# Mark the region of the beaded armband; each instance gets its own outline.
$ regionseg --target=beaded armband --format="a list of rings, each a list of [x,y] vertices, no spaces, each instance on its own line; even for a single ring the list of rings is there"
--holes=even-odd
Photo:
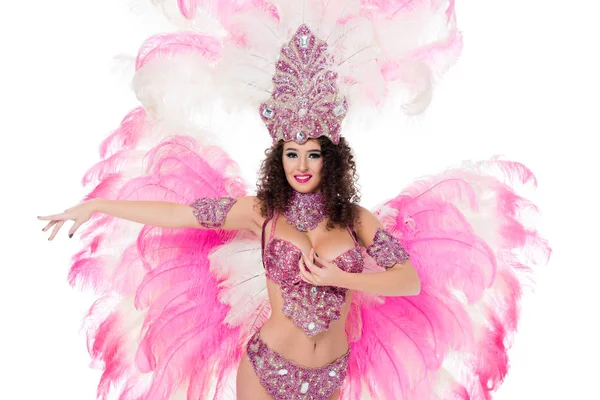
[[[373,243],[367,247],[366,251],[376,262],[380,267],[389,268],[398,263],[404,263],[410,258],[409,254],[398,240],[388,232],[382,228],[378,228],[374,237]]]
[[[193,213],[200,225],[206,228],[217,228],[221,227],[225,220],[227,214],[236,201],[234,198],[225,197],[223,198],[200,198],[189,204],[194,208]]]

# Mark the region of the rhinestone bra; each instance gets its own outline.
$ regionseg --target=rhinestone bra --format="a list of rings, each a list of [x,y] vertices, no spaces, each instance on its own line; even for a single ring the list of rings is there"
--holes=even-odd
[[[302,280],[299,274],[299,263],[302,253],[299,248],[287,240],[276,238],[274,236],[278,213],[274,213],[269,241],[264,245],[264,230],[269,218],[263,225],[262,239],[263,249],[263,262],[266,272],[266,276],[280,285],[283,299],[283,313],[287,316],[309,336],[313,336],[330,328],[330,323],[340,318],[346,295],[348,289],[331,286],[314,286]],[[332,262],[345,272],[356,273],[362,272],[364,265],[359,245],[349,229],[355,244],[354,247],[334,258]]]

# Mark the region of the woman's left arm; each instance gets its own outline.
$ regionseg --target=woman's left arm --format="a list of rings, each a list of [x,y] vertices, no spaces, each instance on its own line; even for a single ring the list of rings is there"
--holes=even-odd
[[[344,271],[331,261],[320,258],[313,249],[308,254],[303,254],[299,262],[300,278],[306,282],[318,286],[335,286],[385,296],[404,296],[419,295],[421,288],[420,280],[416,271],[409,259],[409,255],[397,239],[387,232],[377,218],[369,211],[361,207],[355,229],[360,243],[367,249],[367,253],[375,260],[378,265],[385,268],[384,272],[362,273],[350,273]]]
[[[390,234],[384,228],[380,221],[368,210],[360,207],[357,223],[354,227],[360,243],[366,248],[368,253],[376,262],[380,266],[386,268],[386,271],[370,273],[346,273],[340,276],[339,287],[385,296],[411,296],[420,294],[421,284],[415,268],[410,262],[409,255],[401,244]]]

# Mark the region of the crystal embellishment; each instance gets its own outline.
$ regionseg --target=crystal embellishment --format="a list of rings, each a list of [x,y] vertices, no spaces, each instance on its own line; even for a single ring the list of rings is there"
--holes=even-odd
[[[262,114],[265,118],[272,119],[274,115],[274,110],[268,107],[265,107],[263,110]]]
[[[300,41],[300,48],[304,49],[308,48],[309,40],[309,36],[305,34],[306,35],[302,35],[299,37]]]
[[[333,110],[334,115],[337,117],[344,115],[346,112],[346,108],[344,104],[338,104]]]
[[[288,374],[288,370],[286,369],[280,369],[278,372],[278,373],[280,376],[284,376],[284,375]]]
[[[295,141],[301,144],[305,142],[306,141],[306,137],[302,131],[299,131],[296,135],[296,139]]]
[[[309,387],[309,383],[308,382],[304,382],[301,384],[300,393],[305,394],[308,392]]]
[[[331,370],[328,375],[331,377],[335,377],[336,376],[336,372],[335,370]]]
[[[308,329],[312,331],[313,330],[316,328],[316,324],[315,323],[311,321],[310,323],[309,321],[308,328]]]

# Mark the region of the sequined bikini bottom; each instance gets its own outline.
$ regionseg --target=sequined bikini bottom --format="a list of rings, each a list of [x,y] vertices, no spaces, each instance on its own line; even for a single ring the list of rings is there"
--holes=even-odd
[[[257,331],[246,345],[246,352],[256,374],[259,378],[262,385],[275,400],[326,400],[340,387],[346,375],[350,350],[345,354],[331,363],[317,368],[310,368],[301,366],[284,358],[278,353],[268,347],[262,340]]]

